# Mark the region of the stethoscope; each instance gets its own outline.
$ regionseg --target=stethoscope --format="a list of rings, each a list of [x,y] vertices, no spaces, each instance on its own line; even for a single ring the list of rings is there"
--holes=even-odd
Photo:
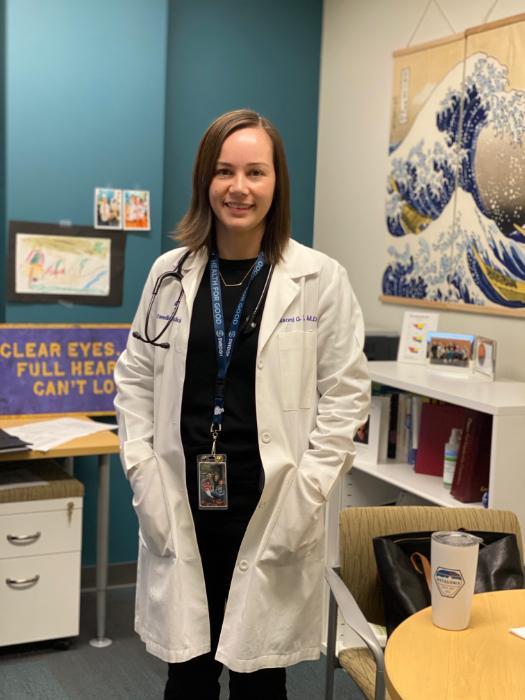
[[[167,342],[158,342],[166,332],[170,325],[174,320],[184,293],[182,286],[170,316],[161,330],[154,338],[150,338],[148,329],[152,308],[160,288],[165,279],[172,277],[176,279],[181,283],[183,278],[182,271],[182,266],[192,251],[188,250],[180,259],[175,269],[166,271],[158,277],[154,285],[146,314],[144,329],[144,336],[136,331],[132,331],[132,336],[137,339],[147,344],[167,350],[171,345]],[[242,327],[241,332],[244,336],[249,334],[257,327],[257,320],[273,274],[274,266],[271,265],[268,272],[263,288],[258,301],[252,313],[248,315]]]

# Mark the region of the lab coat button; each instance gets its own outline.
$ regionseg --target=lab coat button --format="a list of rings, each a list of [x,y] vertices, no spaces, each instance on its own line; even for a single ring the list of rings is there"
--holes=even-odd
[[[245,560],[241,560],[239,563],[239,569],[244,572],[248,570],[249,566],[248,562]]]
[[[264,364],[265,363],[261,360],[258,360],[257,365],[258,368],[261,369],[263,368]]]
[[[261,436],[262,442],[264,443],[268,443],[272,440],[271,435],[269,432],[263,432]]]

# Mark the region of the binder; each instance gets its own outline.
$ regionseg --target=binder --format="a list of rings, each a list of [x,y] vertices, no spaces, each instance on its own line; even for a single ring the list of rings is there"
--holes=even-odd
[[[492,429],[492,417],[488,414],[468,410],[464,425],[451,490],[451,495],[458,500],[465,503],[481,501],[483,493],[488,490],[490,467],[491,437]]]
[[[0,430],[0,454],[11,453],[9,452],[27,451],[31,449],[30,444],[23,441],[16,437],[1,429]]]
[[[423,403],[421,413],[421,421],[415,467],[415,473],[443,476],[445,445],[449,438],[452,428],[463,428],[465,417],[466,409],[459,406],[447,404]]]

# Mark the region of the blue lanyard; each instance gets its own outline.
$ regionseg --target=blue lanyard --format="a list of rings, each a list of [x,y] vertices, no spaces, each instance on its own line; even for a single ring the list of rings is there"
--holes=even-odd
[[[265,263],[263,251],[261,251],[257,258],[248,282],[241,296],[234,313],[230,328],[226,337],[219,271],[219,264],[216,252],[212,252],[210,259],[210,276],[211,298],[218,372],[216,379],[214,405],[211,431],[215,439],[221,428],[224,412],[224,385],[234,346],[238,333],[244,306],[250,285]]]

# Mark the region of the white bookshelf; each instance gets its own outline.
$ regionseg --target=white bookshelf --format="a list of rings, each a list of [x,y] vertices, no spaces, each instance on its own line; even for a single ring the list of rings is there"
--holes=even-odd
[[[489,507],[512,510],[517,514],[525,535],[525,382],[501,381],[491,382],[482,377],[456,375],[452,370],[439,371],[424,365],[413,365],[394,362],[369,362],[370,377],[374,382],[486,413],[492,415],[492,437],[489,486]],[[446,507],[480,506],[480,503],[464,504],[453,498],[443,486],[441,477],[415,473],[413,466],[393,461],[381,464],[367,465],[357,459],[340,492],[340,507],[378,502],[378,496],[387,486],[394,494],[396,489],[412,494],[430,503]]]
[[[493,415],[516,415],[525,416],[525,382],[501,381],[489,381],[481,375],[465,375],[452,369],[438,370],[426,365],[406,364],[394,362],[369,362],[370,375],[373,381],[379,383]]]
[[[401,490],[412,494],[433,504],[447,507],[458,506],[458,501],[450,495],[450,491],[443,486],[443,478],[436,476],[415,473],[412,465],[392,461],[383,464],[371,465],[356,463],[353,469],[364,473],[389,484]],[[480,502],[469,504],[459,504],[463,506],[481,506]]]

